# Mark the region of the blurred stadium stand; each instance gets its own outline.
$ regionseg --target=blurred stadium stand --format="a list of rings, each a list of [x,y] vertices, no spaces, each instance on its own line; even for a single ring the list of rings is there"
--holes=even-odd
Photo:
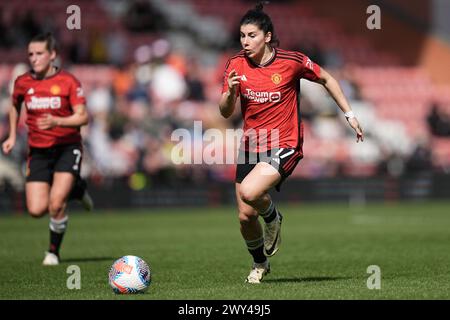
[[[203,130],[214,128],[222,130],[241,127],[240,113],[226,121],[220,117],[217,105],[221,91],[222,74],[227,58],[239,50],[238,25],[240,17],[254,5],[254,1],[236,0],[142,0],[128,1],[122,0],[76,1],[44,0],[39,2],[24,0],[19,2],[0,1],[0,31],[4,36],[0,43],[0,136],[3,140],[7,137],[11,81],[26,68],[26,44],[32,35],[41,31],[53,31],[60,44],[60,64],[75,74],[85,89],[91,121],[82,131],[86,147],[82,175],[88,178],[98,207],[166,205],[215,205],[234,202],[232,183],[234,176],[234,165],[174,165],[171,159],[171,132],[179,127],[193,131],[194,121],[202,120]],[[358,145],[335,104],[320,86],[302,80],[302,108],[305,125],[305,156],[278,198],[287,201],[328,200],[392,200],[406,198],[421,199],[431,197],[449,198],[450,192],[450,128],[450,79],[450,30],[435,13],[447,8],[445,2],[421,1],[412,3],[406,0],[378,1],[382,14],[382,30],[366,29],[366,9],[370,1],[349,0],[339,1],[283,0],[264,7],[273,20],[282,48],[303,51],[338,78],[366,133],[366,141]],[[22,117],[19,143],[11,156],[0,155],[0,211],[23,210],[23,176],[26,152],[26,134]],[[81,30],[68,30],[66,7],[76,3],[81,9]],[[435,122],[440,124],[440,130],[432,129]]]

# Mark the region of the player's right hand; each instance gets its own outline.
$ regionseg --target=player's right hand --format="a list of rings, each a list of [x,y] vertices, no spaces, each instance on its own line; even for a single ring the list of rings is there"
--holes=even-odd
[[[237,88],[240,83],[241,76],[238,75],[235,69],[234,69],[229,73],[227,81],[228,83],[228,87],[231,93],[232,92],[236,92]]]
[[[355,117],[348,119],[348,122],[353,129],[355,130],[357,138],[356,142],[363,141],[364,141],[364,134],[362,129],[356,117]]]
[[[13,148],[15,144],[15,139],[11,137],[9,137],[2,145],[2,149],[4,153],[5,154],[9,154]]]

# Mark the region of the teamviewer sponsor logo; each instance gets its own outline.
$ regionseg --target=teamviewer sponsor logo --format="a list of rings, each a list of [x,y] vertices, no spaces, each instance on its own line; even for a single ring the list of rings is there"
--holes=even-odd
[[[27,102],[27,107],[29,110],[46,109],[59,109],[61,106],[61,98],[59,97],[31,97],[31,101]]]
[[[250,89],[246,89],[246,93],[244,93],[244,97],[248,99],[249,100],[253,100],[260,103],[273,102],[279,102],[281,99],[281,92],[272,92],[258,91],[256,92]]]

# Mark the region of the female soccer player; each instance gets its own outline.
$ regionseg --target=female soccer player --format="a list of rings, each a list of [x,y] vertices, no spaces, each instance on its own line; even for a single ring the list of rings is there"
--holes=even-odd
[[[254,262],[246,281],[250,283],[259,283],[270,270],[269,258],[278,251],[281,239],[280,235],[282,218],[271,199],[268,190],[275,186],[278,192],[282,183],[292,172],[303,155],[302,149],[303,139],[303,127],[300,116],[298,94],[302,78],[319,83],[326,88],[344,114],[350,126],[355,130],[357,142],[363,141],[363,132],[337,81],[326,71],[300,52],[282,50],[275,47],[277,40],[274,33],[274,28],[270,18],[263,10],[263,6],[260,2],[254,9],[247,12],[240,21],[240,39],[243,50],[228,60],[225,71],[222,94],[219,104],[221,114],[226,118],[231,116],[235,108],[236,98],[240,96],[241,108],[244,121],[244,134],[239,153],[235,183],[241,233]],[[257,217],[262,216],[265,223],[264,233]]]
[[[13,105],[9,113],[10,130],[8,139],[2,144],[3,152],[8,155],[16,143],[16,131],[22,103],[26,104],[29,152],[28,154],[26,176],[26,199],[28,211],[32,217],[41,217],[49,211],[50,217],[50,245],[43,261],[43,265],[59,265],[59,251],[62,240],[67,227],[68,217],[65,211],[68,198],[73,198],[81,200],[87,210],[92,209],[92,201],[86,191],[86,186],[79,176],[82,158],[82,151],[80,127],[88,123],[88,116],[85,105],[85,100],[80,83],[73,75],[54,66],[54,61],[56,57],[56,44],[53,35],[49,34],[35,36],[28,45],[28,53],[29,61],[32,70],[18,77],[15,82],[12,98]]]

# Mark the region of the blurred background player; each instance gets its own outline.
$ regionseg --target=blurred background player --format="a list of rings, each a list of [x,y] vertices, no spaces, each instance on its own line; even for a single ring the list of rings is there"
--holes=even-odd
[[[344,113],[348,123],[356,133],[356,142],[363,141],[363,132],[337,81],[326,71],[305,55],[296,51],[288,51],[275,48],[277,41],[271,19],[264,11],[261,1],[254,10],[249,10],[240,21],[240,40],[243,50],[229,60],[226,66],[221,100],[219,104],[221,114],[226,118],[230,117],[235,109],[236,99],[240,96],[242,115],[244,119],[244,136],[241,144],[236,173],[235,187],[238,207],[241,232],[254,261],[252,269],[246,280],[250,283],[259,283],[270,270],[270,265],[267,257],[271,257],[278,251],[281,240],[281,230],[282,216],[273,203],[268,191],[274,186],[279,192],[281,184],[291,174],[303,155],[303,128],[299,106],[300,79],[306,79],[323,85]],[[265,223],[264,234],[257,216],[263,217]]]
[[[59,251],[68,222],[68,217],[65,211],[68,199],[79,199],[87,210],[92,210],[93,205],[92,200],[86,189],[86,183],[80,177],[80,173],[83,151],[81,142],[80,127],[88,123],[88,116],[85,104],[85,100],[80,82],[71,74],[53,65],[57,55],[55,38],[49,33],[35,36],[28,44],[28,57],[32,70],[18,77],[15,82],[12,99],[13,104],[9,113],[9,136],[2,146],[4,154],[9,154],[15,145],[17,137],[17,124],[19,120],[22,103],[25,103],[27,115],[28,137],[29,152],[27,161],[26,178],[26,201],[29,214],[33,217],[39,218],[49,212],[50,216],[50,245],[43,262],[44,265],[59,265]]]

